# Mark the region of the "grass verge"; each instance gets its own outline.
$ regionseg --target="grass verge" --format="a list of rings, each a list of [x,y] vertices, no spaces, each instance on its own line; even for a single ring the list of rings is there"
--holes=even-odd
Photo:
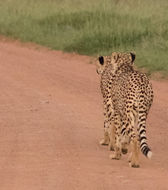
[[[55,49],[82,54],[93,55],[108,54],[114,51],[132,51],[136,52],[137,58],[136,64],[140,67],[145,67],[149,73],[156,72],[161,72],[166,76],[168,73],[168,66],[167,62],[168,58],[168,1],[166,0],[159,1],[155,0],[97,0],[50,0],[46,1],[42,0],[7,0],[0,2],[0,34],[22,40],[33,42]]]

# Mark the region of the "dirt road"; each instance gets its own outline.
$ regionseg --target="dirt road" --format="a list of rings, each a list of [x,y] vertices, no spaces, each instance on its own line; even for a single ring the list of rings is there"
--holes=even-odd
[[[153,152],[153,160],[148,160],[143,156],[141,156],[141,168],[135,169],[129,167],[127,161],[127,156],[123,156],[120,161],[110,160],[109,157],[110,152],[98,143],[103,133],[102,101],[99,89],[99,78],[96,73],[94,65],[90,64],[90,59],[87,57],[46,50],[27,47],[15,42],[5,42],[0,40],[0,89],[1,89],[0,102],[0,190],[114,190],[120,189],[129,190],[147,190],[164,190],[168,189],[168,81],[160,82],[152,81],[155,93],[154,103],[148,119],[148,134],[149,144]]]

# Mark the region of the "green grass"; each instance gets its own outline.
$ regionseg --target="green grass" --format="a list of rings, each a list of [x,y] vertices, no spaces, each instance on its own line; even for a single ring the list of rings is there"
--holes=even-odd
[[[113,51],[131,51],[136,52],[137,58],[136,64],[140,67],[145,67],[148,71],[150,73],[158,71],[168,75],[168,4],[168,0],[98,0],[46,0],[6,0],[0,2],[0,34],[25,41],[31,41],[54,49],[83,54],[92,55],[109,54]]]

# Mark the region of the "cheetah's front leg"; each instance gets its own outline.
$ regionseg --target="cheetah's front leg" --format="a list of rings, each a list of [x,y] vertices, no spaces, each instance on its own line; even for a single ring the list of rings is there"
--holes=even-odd
[[[104,131],[104,138],[100,140],[99,144],[100,142],[100,145],[109,145],[110,140],[109,136],[108,131]]]
[[[104,122],[104,137],[105,138],[101,139],[99,143],[101,144],[99,145],[109,145],[110,141],[109,132],[109,122],[107,118],[106,118]]]

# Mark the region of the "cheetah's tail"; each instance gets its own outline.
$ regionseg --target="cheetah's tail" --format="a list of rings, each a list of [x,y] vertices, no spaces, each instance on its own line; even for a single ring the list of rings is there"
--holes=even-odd
[[[139,133],[140,139],[140,147],[141,151],[147,158],[151,159],[152,155],[152,151],[151,150],[148,146],[147,142],[146,133],[145,124],[142,124],[141,122],[140,127]]]

